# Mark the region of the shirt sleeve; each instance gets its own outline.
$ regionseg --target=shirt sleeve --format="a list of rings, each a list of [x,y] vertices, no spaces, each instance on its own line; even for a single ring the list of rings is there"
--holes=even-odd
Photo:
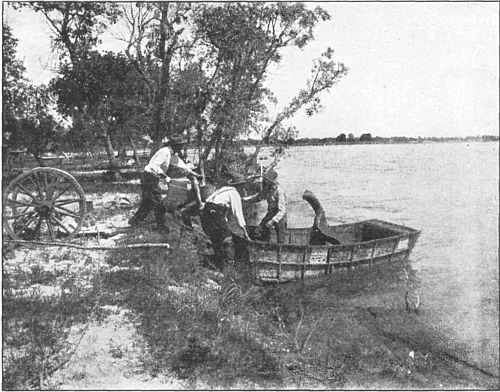
[[[264,198],[260,192],[253,195],[245,197],[242,198],[243,201],[250,203],[256,203],[261,201],[265,199]]]
[[[272,219],[273,221],[278,222],[283,218],[286,213],[286,198],[284,193],[282,189],[278,188],[277,190],[278,198],[278,211]]]
[[[236,219],[237,222],[239,226],[243,229],[246,227],[246,223],[244,217],[242,207],[242,203],[241,198],[236,190],[234,190],[230,192],[231,209],[232,214]]]
[[[160,156],[161,160],[159,160],[159,167],[165,176],[167,176],[167,172],[169,168],[171,159],[171,154],[169,148],[164,148],[162,152],[162,155]]]

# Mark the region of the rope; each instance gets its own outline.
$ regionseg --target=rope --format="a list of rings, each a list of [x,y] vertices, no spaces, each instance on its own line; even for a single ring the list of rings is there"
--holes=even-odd
[[[12,242],[27,245],[38,245],[51,246],[68,247],[85,250],[105,250],[128,249],[153,248],[164,248],[169,249],[171,244],[165,243],[148,243],[134,244],[119,246],[83,246],[69,243],[57,242],[36,241],[14,240],[8,240],[4,242]]]

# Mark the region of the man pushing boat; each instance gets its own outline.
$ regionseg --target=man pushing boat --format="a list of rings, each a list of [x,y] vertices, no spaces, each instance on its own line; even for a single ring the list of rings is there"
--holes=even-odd
[[[211,195],[206,198],[203,208],[200,214],[202,229],[211,241],[213,246],[216,257],[221,261],[226,262],[234,262],[235,254],[234,243],[232,233],[229,227],[228,218],[229,213],[234,218],[245,239],[249,239],[242,208],[242,202],[240,194],[243,190],[242,186],[246,183],[241,175],[237,174],[233,176],[233,180],[228,182],[227,185],[215,190]]]

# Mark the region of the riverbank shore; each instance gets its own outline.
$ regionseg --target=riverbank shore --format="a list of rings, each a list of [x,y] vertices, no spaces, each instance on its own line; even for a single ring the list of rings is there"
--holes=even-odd
[[[148,226],[99,242],[110,246],[146,242],[165,242],[171,244],[171,249],[86,251],[76,249],[4,247],[4,366],[4,385],[5,389],[32,388],[69,389],[135,388],[142,389],[265,389],[301,388],[340,389],[498,389],[498,376],[467,361],[461,352],[462,348],[453,346],[440,331],[433,329],[427,318],[425,303],[410,313],[405,306],[405,290],[415,277],[410,265],[381,265],[368,270],[345,271],[333,276],[308,282],[278,285],[256,285],[243,270],[232,266],[217,270],[205,263],[209,251],[199,227],[188,233],[171,217],[172,229],[169,234],[156,233]],[[117,209],[100,215],[108,221],[124,221],[131,211]],[[87,245],[95,245],[97,239],[87,239]]]

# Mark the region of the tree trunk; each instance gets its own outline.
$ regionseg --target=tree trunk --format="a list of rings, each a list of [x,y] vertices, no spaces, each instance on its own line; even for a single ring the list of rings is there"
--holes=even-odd
[[[220,143],[218,140],[215,145],[214,164],[215,162],[215,180],[217,184],[218,184],[220,180],[221,166],[222,163],[220,157],[220,152],[221,154],[220,147]]]
[[[205,161],[203,158],[203,129],[201,125],[199,123],[197,130],[197,144],[198,158],[199,162],[198,163],[202,177],[202,186],[204,186],[206,182],[205,169]]]
[[[154,135],[153,140],[154,145],[151,155],[160,147],[162,137],[166,134],[167,136],[170,134],[169,129],[165,130],[166,125],[165,120],[165,108],[164,110],[165,101],[168,91],[168,87],[170,80],[170,64],[172,56],[171,50],[166,50],[168,22],[168,15],[169,3],[161,3],[161,16],[159,29],[160,33],[158,44],[158,48],[159,58],[161,62],[161,70],[158,90],[154,97],[153,108],[153,128],[151,134]]]
[[[124,143],[124,145],[122,145],[119,151],[118,157],[119,156],[121,158],[126,159],[127,155],[127,147]]]
[[[136,164],[138,168],[141,168],[141,164],[135,144],[132,137],[129,137],[129,142],[132,148],[133,152],[133,156]]]
[[[108,156],[109,165],[110,169],[113,169],[117,167],[116,162],[114,149],[112,145],[111,138],[108,132],[105,132],[105,146],[106,152]]]

